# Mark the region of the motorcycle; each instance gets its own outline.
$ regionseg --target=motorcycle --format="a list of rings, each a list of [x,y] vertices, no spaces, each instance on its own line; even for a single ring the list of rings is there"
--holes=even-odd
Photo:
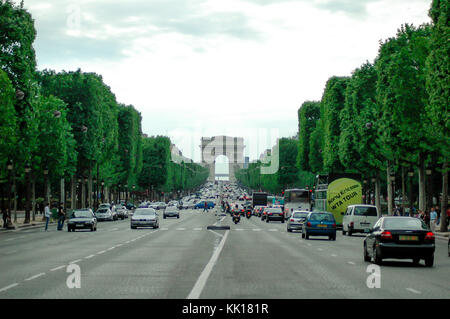
[[[247,211],[246,214],[247,219],[250,219],[251,215],[251,211]]]
[[[233,215],[233,219],[232,219],[235,224],[239,223],[240,221],[240,216],[238,215]]]

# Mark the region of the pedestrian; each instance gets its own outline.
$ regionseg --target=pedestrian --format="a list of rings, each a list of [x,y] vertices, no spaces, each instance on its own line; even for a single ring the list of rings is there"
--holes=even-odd
[[[447,206],[446,215],[447,213],[446,224],[446,230],[448,230],[448,227],[450,223],[450,206]]]
[[[208,209],[208,204],[205,200],[204,204],[204,208],[203,212],[205,212],[206,211],[207,213]]]
[[[45,231],[49,230],[48,229],[48,225],[50,218],[51,214],[50,209],[48,201],[45,205],[44,211],[46,222]]]
[[[434,232],[436,227],[437,211],[436,213],[435,207],[431,207],[431,210],[429,214],[429,222],[431,231]]]
[[[436,204],[435,209],[435,210],[437,214],[436,225],[439,225],[440,223],[441,216],[441,212],[438,204],[437,206]]]
[[[58,231],[64,230],[63,229],[64,224],[65,216],[63,205],[61,202],[58,209],[58,228],[57,226]]]
[[[6,209],[3,206],[2,210],[3,226],[3,228],[7,228],[8,226],[6,225],[8,225],[7,221],[8,217],[8,213]]]
[[[44,206],[44,201],[41,202],[39,208],[40,206],[40,214],[43,215],[44,215],[44,210],[45,204]]]

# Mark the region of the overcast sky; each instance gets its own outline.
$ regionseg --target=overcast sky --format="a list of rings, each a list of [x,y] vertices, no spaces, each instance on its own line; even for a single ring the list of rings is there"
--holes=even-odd
[[[35,46],[39,69],[76,70],[99,73],[121,103],[133,104],[143,117],[143,132],[149,135],[168,135],[187,157],[200,160],[200,137],[217,135],[240,136],[246,139],[246,154],[255,159],[279,137],[296,135],[298,130],[297,110],[305,100],[320,100],[327,79],[333,75],[347,76],[367,60],[372,62],[377,54],[380,40],[393,36],[402,23],[422,24],[430,21],[427,14],[432,0],[176,0],[46,0],[25,0],[25,6],[33,15],[37,32]]]

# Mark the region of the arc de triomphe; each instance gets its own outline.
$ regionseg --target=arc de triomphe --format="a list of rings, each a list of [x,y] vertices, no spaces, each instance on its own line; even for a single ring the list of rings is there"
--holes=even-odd
[[[210,170],[208,181],[215,181],[215,166],[216,158],[222,155],[227,157],[229,161],[229,182],[235,182],[235,172],[236,168],[242,168],[244,164],[244,139],[239,137],[215,136],[210,138],[206,137],[201,138],[202,165],[209,166],[209,172]]]

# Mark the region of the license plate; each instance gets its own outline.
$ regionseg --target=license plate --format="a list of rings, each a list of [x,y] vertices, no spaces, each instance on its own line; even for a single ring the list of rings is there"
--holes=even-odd
[[[327,228],[327,225],[321,224],[319,224],[318,227],[325,228]]]
[[[85,225],[83,224],[77,224],[76,227],[83,227]]]
[[[419,240],[418,236],[399,236],[399,239],[402,241],[417,241]]]

